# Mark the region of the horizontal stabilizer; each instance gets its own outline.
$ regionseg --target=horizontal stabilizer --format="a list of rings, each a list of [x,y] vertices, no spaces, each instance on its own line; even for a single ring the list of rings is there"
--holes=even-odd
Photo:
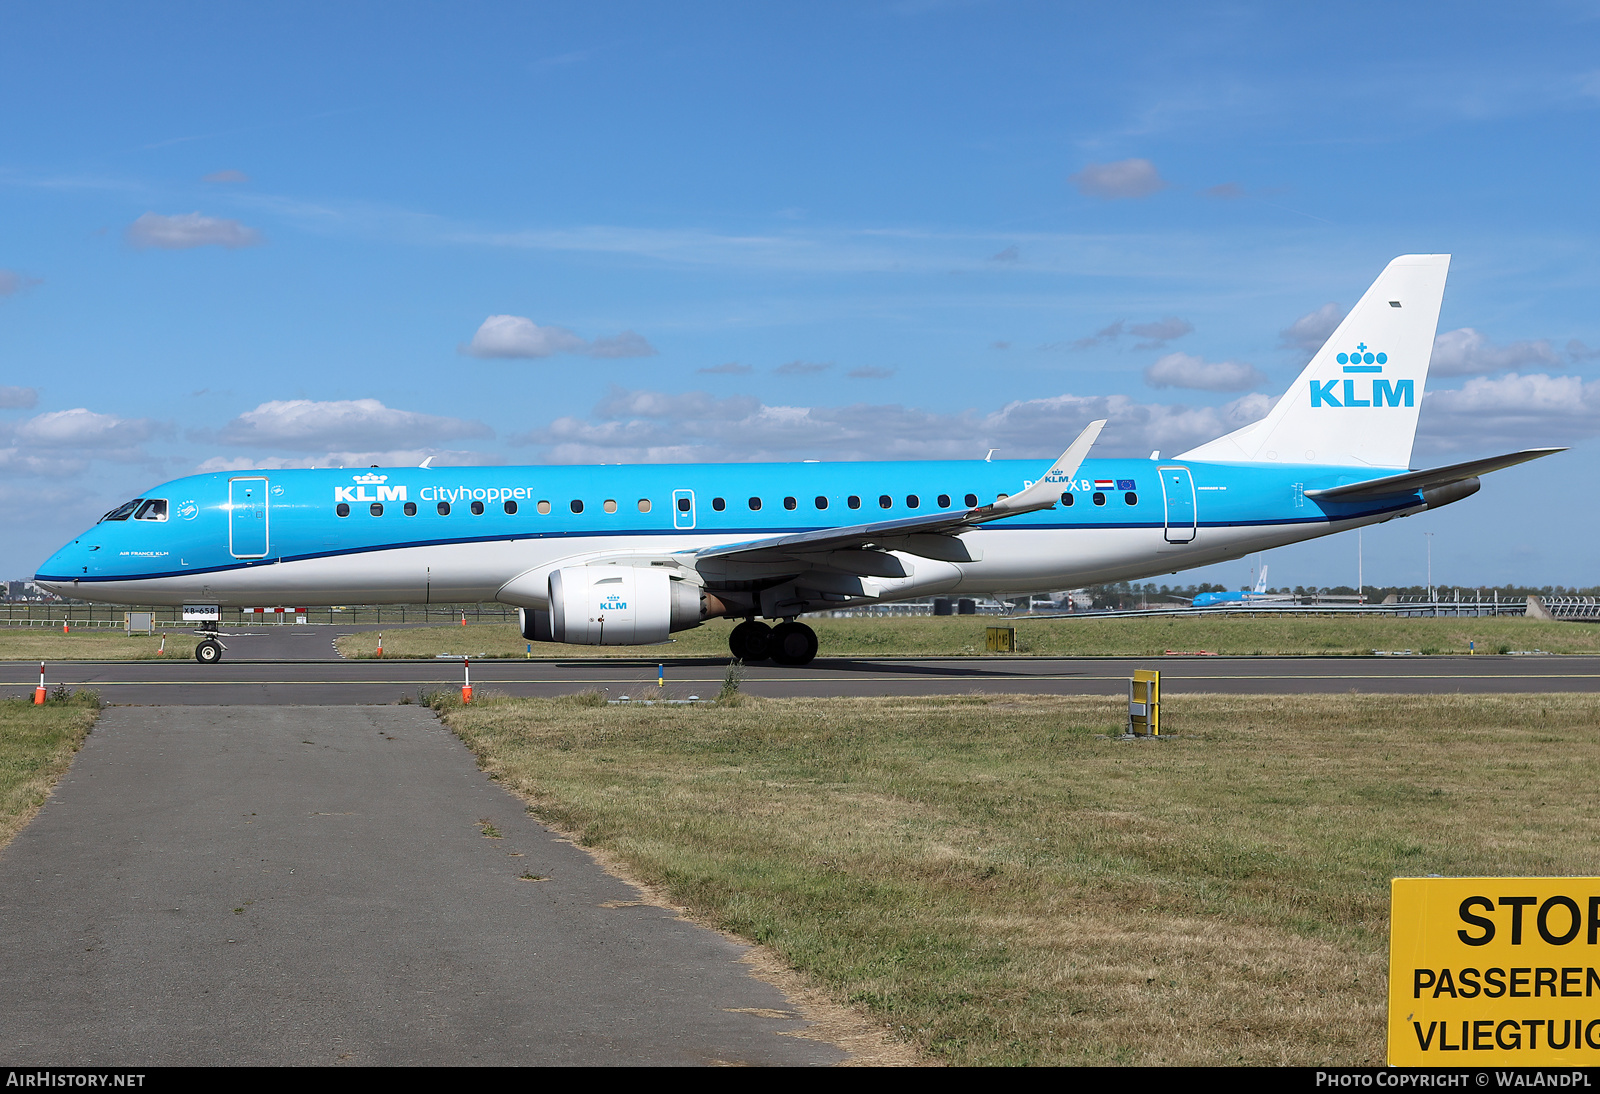
[[[1493,471],[1513,466],[1565,450],[1560,447],[1534,449],[1431,469],[1406,472],[1371,480],[1323,489],[1305,491],[1305,497],[1315,500],[1353,501],[1409,494],[1453,484]]]

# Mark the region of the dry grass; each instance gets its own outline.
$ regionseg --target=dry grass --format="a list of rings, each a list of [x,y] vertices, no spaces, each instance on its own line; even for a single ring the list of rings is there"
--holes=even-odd
[[[1062,656],[1151,656],[1170,650],[1204,650],[1224,655],[1370,655],[1374,649],[1466,654],[1472,641],[1478,652],[1538,649],[1554,653],[1600,653],[1600,627],[1507,617],[1415,619],[1378,617],[1209,615],[1200,617],[1102,618],[1015,621],[1021,653]],[[818,633],[823,656],[931,655],[935,656],[981,655],[985,649],[985,626],[1010,623],[990,617],[911,617],[907,618],[807,619]],[[400,629],[384,632],[384,657],[430,657],[443,653],[523,658],[530,647],[513,625],[489,624]],[[718,620],[675,635],[669,644],[627,647],[595,647],[532,643],[534,658],[657,657],[727,657],[730,620]],[[353,658],[374,656],[377,634],[360,633],[337,639],[341,654]]]
[[[96,720],[100,709],[98,698],[92,692],[79,692],[64,700],[56,699],[36,707],[29,700],[15,699],[0,700],[0,848],[4,847],[42,806]]]
[[[63,634],[59,629],[39,628],[0,628],[0,661],[134,660],[155,659],[162,640],[159,633],[153,637],[129,636],[119,631],[86,629]],[[183,659],[192,658],[198,639],[191,633],[168,633],[165,657]]]
[[[1381,1064],[1383,1058],[1388,879],[1399,874],[1592,874],[1597,868],[1596,770],[1600,696],[1368,697],[1185,697],[1166,706],[1171,740],[1124,742],[1096,736],[1119,728],[1123,699],[1034,697],[749,700],[735,707],[608,707],[587,696],[556,700],[493,699],[466,709],[440,701],[447,720],[499,780],[527,797],[534,812],[609,854],[708,923],[765,945],[841,1002],[860,1007],[926,1053],[953,1063]]]

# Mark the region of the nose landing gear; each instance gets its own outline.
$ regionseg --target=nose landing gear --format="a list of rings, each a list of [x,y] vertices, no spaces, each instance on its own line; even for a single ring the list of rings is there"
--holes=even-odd
[[[729,648],[734,657],[746,662],[770,659],[776,664],[793,667],[805,666],[813,660],[818,650],[818,640],[814,631],[808,626],[793,620],[786,621],[774,628],[752,618],[740,624],[729,635]]]

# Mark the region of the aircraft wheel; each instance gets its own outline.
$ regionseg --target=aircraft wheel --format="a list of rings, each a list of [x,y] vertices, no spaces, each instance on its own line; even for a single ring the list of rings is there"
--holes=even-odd
[[[790,620],[773,629],[770,646],[770,656],[775,663],[787,666],[803,666],[810,663],[816,655],[819,644],[815,632],[807,625]]]
[[[768,658],[773,630],[767,624],[754,620],[747,620],[734,628],[729,637],[729,647],[733,656],[745,662],[762,661]]]
[[[202,664],[215,664],[222,660],[223,648],[219,642],[210,639],[206,639],[197,644],[195,651],[195,659]]]

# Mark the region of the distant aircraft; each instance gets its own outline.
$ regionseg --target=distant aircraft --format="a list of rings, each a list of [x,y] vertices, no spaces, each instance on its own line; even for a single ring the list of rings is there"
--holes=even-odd
[[[1393,260],[1265,418],[1171,459],[1085,459],[1106,422],[1090,422],[1056,462],[990,461],[331,469],[219,473],[174,479],[115,509],[44,562],[34,580],[61,596],[128,604],[181,604],[214,617],[219,606],[500,601],[517,607],[527,640],[610,645],[657,643],[716,616],[744,619],[729,635],[735,657],[804,666],[819,649],[803,613],[936,595],[1011,597],[1172,573],[1451,504],[1478,491],[1480,475],[1562,450],[1542,448],[1424,470],[1408,468],[1449,262],[1449,255],[1409,255]],[[224,646],[213,636],[196,647],[201,662],[220,660]]]
[[[1211,592],[1199,594],[1191,601],[1191,607],[1206,607],[1229,603],[1247,603],[1281,601],[1295,599],[1294,594],[1270,594],[1266,592],[1268,567],[1263,565],[1258,582],[1254,590]]]

